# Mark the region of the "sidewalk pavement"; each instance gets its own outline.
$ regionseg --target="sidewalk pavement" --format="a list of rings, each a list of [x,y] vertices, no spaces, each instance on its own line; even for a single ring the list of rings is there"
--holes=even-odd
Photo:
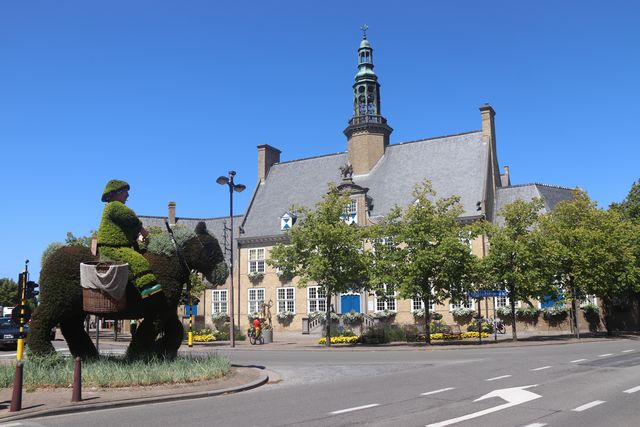
[[[0,423],[22,419],[76,412],[145,404],[148,403],[207,397],[243,391],[258,387],[267,383],[280,381],[277,374],[251,367],[234,366],[231,374],[222,379],[191,384],[111,389],[86,388],[82,390],[82,402],[71,403],[72,388],[40,389],[28,392],[23,390],[22,401],[22,410],[18,412],[9,412],[13,388],[0,389]],[[431,346],[427,346],[423,343],[394,343],[379,345],[333,345],[329,348],[318,344],[319,335],[303,335],[299,333],[275,332],[274,342],[261,345],[251,345],[248,340],[236,341],[236,347],[231,349],[229,341],[206,343],[195,343],[192,349],[183,344],[180,350],[184,355],[193,352],[222,350],[279,351],[287,350],[312,351],[426,351],[471,349],[479,346],[478,340],[451,341],[445,342],[435,340]],[[493,336],[482,340],[482,346],[503,347],[560,344],[580,342],[591,342],[608,338],[602,334],[583,334],[580,340],[569,334],[549,334],[543,335],[519,333],[519,341],[513,342],[510,334],[499,335],[496,341]],[[103,330],[100,337],[100,353],[123,353],[130,341],[130,334],[119,334],[118,340],[114,340],[113,334]],[[640,339],[639,335],[631,333],[618,336],[617,338]],[[64,341],[58,339],[55,343],[57,347],[64,347]],[[9,363],[8,359],[3,359],[2,363]]]

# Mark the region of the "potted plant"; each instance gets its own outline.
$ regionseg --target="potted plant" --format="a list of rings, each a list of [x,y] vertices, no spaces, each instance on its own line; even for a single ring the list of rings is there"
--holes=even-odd
[[[248,277],[251,282],[254,283],[259,282],[263,279],[264,275],[264,273],[255,271],[257,272],[252,272],[248,273]]]
[[[352,310],[348,313],[346,313],[342,315],[342,317],[343,323],[353,325],[353,324],[357,324],[361,322],[363,318],[363,314],[355,312],[355,310]]]

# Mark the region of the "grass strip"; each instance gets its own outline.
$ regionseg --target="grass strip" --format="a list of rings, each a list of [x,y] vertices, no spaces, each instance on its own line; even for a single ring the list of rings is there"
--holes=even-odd
[[[172,360],[163,359],[137,360],[128,360],[122,357],[112,356],[107,356],[94,360],[82,361],[82,380],[83,386],[92,386],[104,388],[115,387],[144,386],[185,383],[219,378],[229,373],[231,368],[230,361],[225,357],[216,355],[190,357],[182,356]],[[27,391],[45,387],[71,387],[73,380],[74,362],[72,358],[54,355],[43,357],[30,357],[25,360],[23,384]],[[15,363],[0,365],[0,388],[12,387],[15,368]]]

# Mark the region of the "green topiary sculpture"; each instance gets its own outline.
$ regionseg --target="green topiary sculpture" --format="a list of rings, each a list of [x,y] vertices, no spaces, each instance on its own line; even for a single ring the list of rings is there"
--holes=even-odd
[[[73,356],[85,358],[98,356],[96,349],[83,326],[87,312],[83,312],[82,291],[80,284],[80,262],[98,261],[90,252],[89,248],[78,246],[65,246],[48,255],[42,267],[40,278],[40,304],[34,312],[29,331],[28,346],[33,354],[42,355],[56,352],[49,339],[49,330],[58,324]],[[176,313],[183,287],[189,278],[189,271],[181,265],[175,253],[170,256],[147,252],[143,255],[155,276],[162,285],[163,292],[142,299],[139,291],[131,281],[126,285],[127,308],[121,312],[104,315],[106,319],[143,319],[132,339],[126,354],[131,358],[158,356],[174,358],[183,339],[183,327]],[[182,253],[190,269],[201,272],[213,286],[221,285],[227,278],[220,275],[220,264],[225,262],[217,239],[208,233],[204,223],[199,223],[194,234],[183,244]]]

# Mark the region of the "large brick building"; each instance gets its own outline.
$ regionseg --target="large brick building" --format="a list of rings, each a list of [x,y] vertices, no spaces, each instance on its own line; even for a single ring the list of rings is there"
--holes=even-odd
[[[271,301],[275,330],[301,331],[304,319],[311,311],[324,310],[326,302],[322,290],[314,286],[299,288],[296,280],[283,280],[276,270],[266,264],[271,249],[276,243],[284,242],[285,230],[293,224],[288,210],[293,205],[302,205],[313,208],[327,190],[328,182],[339,184],[348,179],[352,203],[348,208],[350,221],[365,227],[387,214],[394,205],[405,206],[412,202],[412,191],[416,184],[429,180],[439,197],[459,196],[464,210],[460,221],[474,221],[482,218],[499,223],[498,213],[503,205],[515,200],[540,197],[545,201],[544,210],[550,210],[557,202],[571,198],[571,189],[541,184],[512,185],[507,167],[501,169],[498,162],[494,108],[487,104],[480,106],[479,129],[446,136],[432,137],[414,141],[391,143],[392,129],[381,111],[382,101],[378,78],[374,70],[373,49],[365,33],[358,49],[358,69],[353,86],[353,115],[344,131],[347,141],[345,152],[289,161],[280,161],[281,150],[268,145],[258,145],[258,182],[245,213],[234,220],[238,227],[235,231],[234,306],[235,317],[242,330],[247,328],[249,314],[258,310],[262,303]],[[395,299],[377,300],[374,294],[364,291],[334,296],[333,305],[337,313],[353,310],[370,314],[376,310],[389,309],[397,311],[395,321],[399,323],[414,323],[412,310],[420,308],[421,301]],[[208,324],[212,311],[228,310],[229,302],[228,284],[207,293],[204,317]],[[451,310],[461,303],[474,308],[474,301],[431,307],[443,315],[445,321],[452,321]],[[210,229],[223,241],[224,219],[206,219]],[[483,257],[487,250],[486,238],[478,238],[472,244],[472,252]],[[283,311],[293,312],[294,316],[286,322],[277,322],[276,314]],[[173,210],[171,222],[193,225],[194,219],[176,217]],[[143,216],[144,223],[151,224],[157,219]],[[499,298],[498,305],[507,304],[507,298]],[[344,175],[347,164],[351,173]]]

